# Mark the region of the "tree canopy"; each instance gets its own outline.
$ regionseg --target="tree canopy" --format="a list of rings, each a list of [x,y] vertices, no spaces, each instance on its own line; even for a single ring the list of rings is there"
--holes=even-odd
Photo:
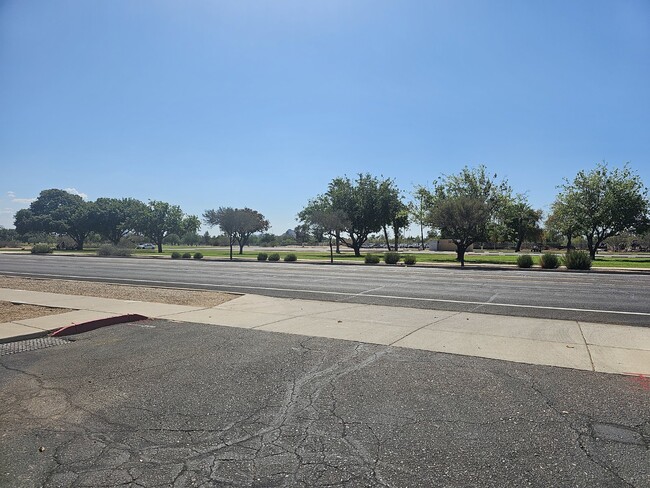
[[[210,226],[217,226],[228,236],[230,251],[230,259],[233,260],[233,245],[235,241],[239,243],[239,254],[243,254],[243,248],[247,243],[252,234],[258,232],[263,232],[269,229],[270,224],[261,213],[249,208],[243,208],[221,207],[216,210],[206,210],[203,215],[203,219],[206,224]]]
[[[607,163],[602,162],[590,171],[579,171],[573,181],[565,180],[553,206],[556,221],[558,226],[585,237],[591,258],[595,259],[597,249],[605,239],[627,231],[644,232],[649,226],[647,191],[638,175],[632,172],[626,164],[623,168],[609,169]]]
[[[18,211],[15,217],[15,224],[17,232],[22,235],[36,232],[55,233],[61,235],[66,235],[73,239],[78,250],[83,250],[85,240],[95,228],[97,213],[96,205],[91,202],[85,202],[81,197],[59,189],[48,189],[41,192],[36,200],[30,204],[29,208]]]

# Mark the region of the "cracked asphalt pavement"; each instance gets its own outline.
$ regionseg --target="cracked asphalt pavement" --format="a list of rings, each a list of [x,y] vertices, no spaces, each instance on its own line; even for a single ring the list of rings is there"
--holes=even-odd
[[[333,340],[250,330],[163,321],[147,321],[104,328],[76,336],[72,342],[0,357],[0,487],[98,487],[102,486],[175,487],[311,487],[342,486],[429,487],[433,486],[650,487],[650,383],[647,378],[609,375]]]

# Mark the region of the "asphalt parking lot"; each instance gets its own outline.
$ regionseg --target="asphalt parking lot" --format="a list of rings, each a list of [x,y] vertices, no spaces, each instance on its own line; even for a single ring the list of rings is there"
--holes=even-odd
[[[261,486],[390,486],[394,487],[467,486],[565,486],[570,487],[650,486],[650,381],[646,378],[603,374],[278,333],[161,321],[118,325],[75,336],[74,341],[0,357],[0,486],[22,487],[175,486]]]

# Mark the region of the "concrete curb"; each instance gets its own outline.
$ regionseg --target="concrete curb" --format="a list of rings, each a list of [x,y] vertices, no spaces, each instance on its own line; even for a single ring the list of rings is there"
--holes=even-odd
[[[52,337],[62,337],[87,332],[103,327],[124,323],[145,320],[149,318],[139,314],[127,314],[118,316],[95,320],[72,325],[61,328],[49,334]]]

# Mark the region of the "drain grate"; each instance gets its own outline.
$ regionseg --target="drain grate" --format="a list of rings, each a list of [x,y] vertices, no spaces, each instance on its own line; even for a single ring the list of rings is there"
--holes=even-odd
[[[0,344],[0,356],[13,354],[37,350],[60,345],[68,344],[70,341],[54,337],[43,337],[32,339]]]

